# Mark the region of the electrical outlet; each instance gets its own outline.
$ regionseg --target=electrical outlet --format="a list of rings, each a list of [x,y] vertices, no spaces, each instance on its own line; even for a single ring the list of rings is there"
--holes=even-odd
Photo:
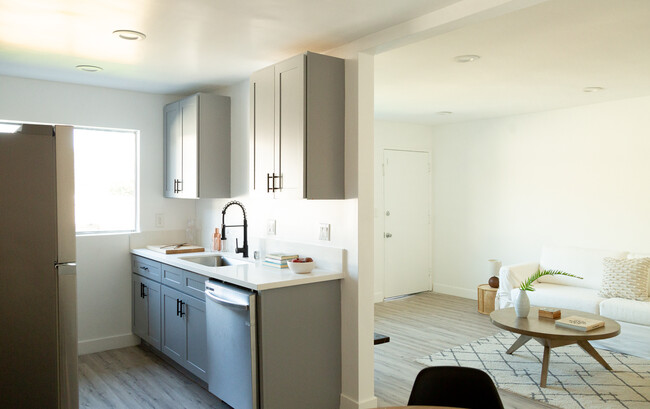
[[[164,214],[160,213],[156,214],[155,215],[155,227],[160,228],[164,227]]]
[[[329,241],[330,239],[330,224],[326,223],[321,223],[320,225],[319,236],[319,240]]]
[[[268,220],[267,221],[266,234],[269,236],[276,235],[276,220],[270,219]]]

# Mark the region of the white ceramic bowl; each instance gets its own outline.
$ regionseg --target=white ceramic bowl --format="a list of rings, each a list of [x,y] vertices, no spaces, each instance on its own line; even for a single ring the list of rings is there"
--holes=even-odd
[[[316,264],[312,261],[313,262],[303,262],[301,263],[290,261],[287,262],[289,268],[293,273],[302,274],[310,273],[314,268]]]

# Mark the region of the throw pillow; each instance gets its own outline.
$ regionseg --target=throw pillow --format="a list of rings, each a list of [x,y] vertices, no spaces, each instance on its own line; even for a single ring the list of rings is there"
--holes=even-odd
[[[623,259],[611,258],[607,257],[603,259],[604,267],[604,272],[600,295],[604,297],[611,298],[615,297],[642,301],[648,298],[648,283],[650,268],[650,258]]]

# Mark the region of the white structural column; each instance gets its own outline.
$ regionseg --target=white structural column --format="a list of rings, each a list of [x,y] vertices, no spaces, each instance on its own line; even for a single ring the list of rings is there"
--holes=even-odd
[[[357,205],[357,218],[351,217],[349,221],[358,225],[357,236],[353,241],[357,243],[357,248],[349,248],[348,271],[342,284],[342,389],[340,409],[357,409],[376,408],[377,402],[374,392],[373,332],[374,328],[374,256],[373,252],[374,220],[374,158],[374,55],[378,53],[480,21],[539,3],[546,0],[461,0],[447,7],[370,35],[327,52],[327,54],[346,59],[346,103],[345,124],[346,140],[345,167],[346,199],[350,200],[352,206]]]

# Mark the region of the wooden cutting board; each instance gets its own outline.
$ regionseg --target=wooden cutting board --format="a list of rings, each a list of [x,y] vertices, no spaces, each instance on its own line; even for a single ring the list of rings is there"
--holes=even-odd
[[[178,248],[174,248],[174,246],[169,247],[168,245],[149,245],[146,247],[150,250],[158,252],[164,254],[178,254],[185,253],[204,252],[206,248],[192,245],[184,245]]]

